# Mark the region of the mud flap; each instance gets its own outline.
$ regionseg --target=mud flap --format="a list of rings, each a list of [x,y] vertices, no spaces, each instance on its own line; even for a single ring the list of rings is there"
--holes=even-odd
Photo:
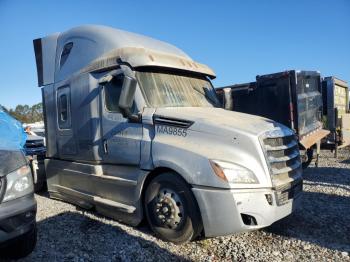
[[[308,135],[302,138],[299,142],[305,150],[313,146],[314,145],[323,138],[327,136],[330,132],[329,130],[320,129],[316,131],[311,133]]]
[[[330,132],[329,130],[319,129],[317,131],[313,132],[306,136],[302,138],[299,142],[304,149],[306,150],[310,148],[314,145],[316,144],[316,160],[315,164],[317,168],[318,166],[320,150],[321,139],[327,136]]]

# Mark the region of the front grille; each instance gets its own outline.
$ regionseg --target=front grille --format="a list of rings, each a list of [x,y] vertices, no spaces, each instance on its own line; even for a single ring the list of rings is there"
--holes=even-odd
[[[295,152],[298,148],[295,146],[293,146],[290,148],[278,150],[272,150],[268,151],[268,155],[269,157],[278,158],[284,157],[289,155],[295,153]]]
[[[282,146],[290,143],[294,140],[294,136],[292,135],[290,136],[281,137],[271,138],[265,138],[264,140],[264,144],[273,147]]]
[[[272,177],[279,176],[285,173],[288,173],[296,169],[300,168],[301,164],[298,146],[298,144],[294,134],[293,134],[282,137],[268,137],[263,140],[269,166],[271,170]]]
[[[276,191],[278,203],[280,205],[287,203],[285,202],[292,197],[290,192],[294,192],[295,185],[302,183],[301,178],[301,164],[298,143],[294,134],[290,131],[281,132],[274,132],[271,134],[266,134],[262,140],[264,149],[269,167],[273,185]]]

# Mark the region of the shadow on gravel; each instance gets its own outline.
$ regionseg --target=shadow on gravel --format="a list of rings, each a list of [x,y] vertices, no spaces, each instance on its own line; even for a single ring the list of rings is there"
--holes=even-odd
[[[153,261],[186,261],[183,257],[172,253],[165,249],[160,247],[155,243],[137,236],[133,236],[116,225],[108,224],[108,219],[104,224],[104,218],[99,216],[100,221],[88,217],[82,214],[71,212],[65,212],[38,222],[38,240],[36,248],[33,253],[21,261],[142,261],[151,259]]]
[[[340,163],[345,164],[350,164],[350,159],[348,159],[340,161]]]
[[[316,183],[318,182],[320,183],[324,183],[337,184],[332,186],[344,185],[349,186],[350,184],[350,169],[348,168],[323,167],[308,167],[304,172],[304,181],[306,182],[308,181]]]
[[[329,194],[310,192],[303,192],[302,206],[298,209],[290,216],[277,222],[265,230],[274,234],[287,237],[291,237],[318,245],[327,248],[340,251],[345,251],[350,252],[350,217],[349,213],[350,207],[350,198],[345,196],[340,196]]]

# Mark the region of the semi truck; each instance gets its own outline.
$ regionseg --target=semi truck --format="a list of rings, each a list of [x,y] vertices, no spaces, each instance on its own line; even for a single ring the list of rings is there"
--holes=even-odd
[[[45,163],[48,190],[50,197],[70,202],[87,209],[93,209],[102,214],[134,226],[146,219],[156,236],[175,243],[184,243],[200,236],[211,237],[258,229],[269,225],[291,214],[300,203],[302,188],[302,172],[297,140],[293,131],[282,124],[260,117],[221,109],[210,80],[215,78],[215,73],[207,66],[194,61],[185,53],[173,45],[144,36],[104,26],[90,25],[79,27],[33,40],[39,85],[42,91],[47,149]]]
[[[325,77],[322,82],[323,104],[323,119],[324,125],[329,131],[330,129],[330,134],[323,140],[322,147],[329,149],[334,150],[335,154],[335,157],[337,157],[337,152],[339,148],[342,148],[350,145],[350,124],[349,101],[349,97],[348,86],[347,82],[332,76],[329,77]]]
[[[230,110],[262,116],[281,123],[294,130],[297,136],[304,169],[312,162],[315,147],[317,149],[316,166],[318,166],[318,157],[320,150],[321,140],[329,134],[328,130],[323,129],[322,116],[322,95],[321,76],[318,71],[289,70],[282,72],[264,75],[258,75],[255,82],[240,84],[217,88],[216,91],[223,107]]]

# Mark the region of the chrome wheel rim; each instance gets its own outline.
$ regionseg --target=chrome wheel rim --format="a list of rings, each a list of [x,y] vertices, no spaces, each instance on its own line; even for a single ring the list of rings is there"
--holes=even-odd
[[[156,217],[162,226],[171,229],[175,229],[179,227],[183,220],[184,214],[184,209],[183,204],[180,197],[176,192],[172,190],[167,188],[163,188],[158,193],[156,198],[155,211]]]

